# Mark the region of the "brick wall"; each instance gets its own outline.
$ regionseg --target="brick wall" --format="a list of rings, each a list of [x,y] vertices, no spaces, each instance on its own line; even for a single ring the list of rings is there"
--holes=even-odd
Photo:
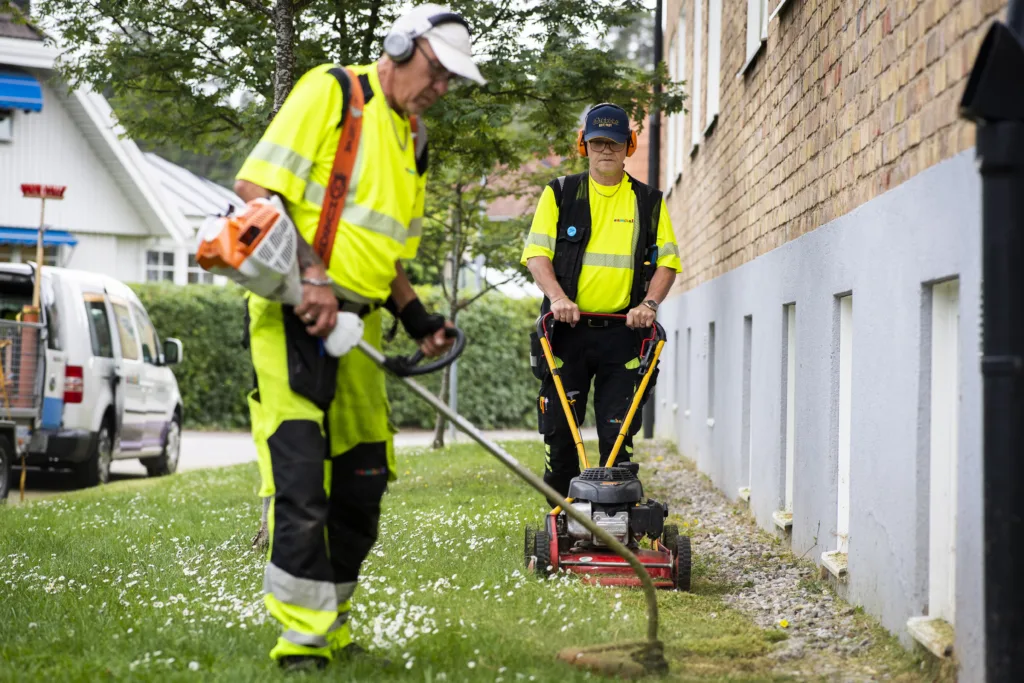
[[[791,0],[769,24],[767,41],[743,76],[736,77],[745,61],[747,3],[742,0],[723,0],[721,42],[721,106],[718,120],[691,154],[692,116],[683,117],[684,159],[680,180],[666,177],[667,122],[663,123],[661,187],[672,191],[667,200],[683,258],[684,271],[677,280],[676,291],[688,289],[720,275],[842,215],[923,170],[974,145],[973,126],[958,118],[958,103],[983,35],[993,19],[1005,12],[1006,0],[903,0],[891,4],[880,0]],[[701,118],[706,112],[708,0],[668,0],[664,43],[667,51],[681,11],[685,13],[686,82],[693,83],[694,2],[703,2],[703,89],[689,96],[701,99]],[[768,0],[771,12],[779,0]]]

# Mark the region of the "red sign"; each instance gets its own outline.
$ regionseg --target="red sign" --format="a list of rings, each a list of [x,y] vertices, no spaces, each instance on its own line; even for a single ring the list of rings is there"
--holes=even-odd
[[[66,186],[47,185],[35,184],[21,184],[21,190],[24,198],[37,198],[63,200]]]

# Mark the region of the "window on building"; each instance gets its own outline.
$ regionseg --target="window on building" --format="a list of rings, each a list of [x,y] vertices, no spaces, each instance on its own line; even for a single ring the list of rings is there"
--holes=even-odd
[[[839,312],[839,359],[837,390],[838,435],[837,472],[837,523],[836,527],[837,549],[839,553],[847,553],[850,524],[851,427],[852,419],[851,401],[852,397],[852,373],[853,307],[852,294],[838,298]]]
[[[783,396],[784,446],[782,450],[783,458],[784,481],[783,512],[793,513],[795,456],[795,395],[796,349],[797,345],[796,332],[796,304],[784,305]]]
[[[691,110],[692,132],[691,139],[692,143],[691,152],[699,145],[704,127],[701,111],[703,67],[703,35],[704,31],[703,12],[704,0],[693,0],[693,24],[694,34],[693,57],[693,74],[691,82],[692,91]]]
[[[687,418],[691,415],[692,375],[692,367],[691,363],[692,355],[692,328],[688,327],[686,335],[685,381],[684,386],[685,407],[684,414]]]
[[[720,99],[721,28],[722,16],[722,0],[709,0],[708,35],[708,58],[706,96],[706,113],[705,134],[709,132],[719,113]]]
[[[206,271],[198,264],[194,254],[189,254],[188,277],[188,284],[213,284],[213,274]]]
[[[676,153],[677,120],[682,114],[674,114],[667,119],[667,187],[672,188],[679,171]],[[672,81],[677,81],[681,78],[680,73],[677,69],[677,64],[680,36],[677,32],[670,42],[668,57],[668,66],[669,76]]]
[[[9,244],[0,244],[0,263],[25,263],[36,260],[36,247],[31,245]],[[61,266],[60,251],[60,247],[56,245],[44,246],[43,253],[43,265],[57,267]]]
[[[929,499],[928,617],[946,620],[952,626],[955,622],[956,590],[956,553],[958,455],[960,396],[959,281],[953,280],[933,285],[932,290],[931,325]]]
[[[163,281],[174,282],[174,252],[170,251],[162,251],[148,250],[146,253],[146,280],[150,282]]]
[[[124,359],[129,360],[138,360],[140,357],[139,342],[134,324],[127,306],[119,303],[114,303],[113,305],[121,348],[121,354]]]
[[[763,43],[767,40],[768,14],[768,0],[747,0],[748,9],[747,14],[746,55],[744,63],[738,75],[744,74],[754,60]]]
[[[686,34],[686,29],[684,16],[684,12],[681,11],[677,26],[679,38],[679,47],[677,55],[677,72],[680,78],[685,78],[686,60],[685,40]],[[685,128],[684,123],[685,119],[682,112],[677,116],[676,123],[677,128],[676,141],[676,145],[677,173],[681,173],[683,165],[683,154],[685,142]]]
[[[707,341],[707,423],[709,427],[714,427],[715,403],[715,323],[711,322],[709,325]]]
[[[752,315],[746,315],[743,322],[742,391],[741,418],[741,480],[747,489],[748,498],[752,485],[752,471],[753,449],[751,434],[752,408],[752,335],[753,331],[752,320]]]

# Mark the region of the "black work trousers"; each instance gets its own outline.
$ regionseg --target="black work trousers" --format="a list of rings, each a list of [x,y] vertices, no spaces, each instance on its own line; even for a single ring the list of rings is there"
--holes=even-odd
[[[587,454],[591,466],[604,465],[609,457],[636,390],[642,378],[638,372],[640,347],[643,336],[650,331],[631,330],[619,321],[605,327],[594,327],[605,322],[584,317],[574,328],[564,324],[557,325],[552,336],[552,347],[555,357],[562,362],[559,372],[562,383],[578,423],[584,419],[592,380],[594,388],[594,405],[600,455],[599,463],[593,462],[592,454]],[[538,429],[544,437],[546,454],[544,480],[564,497],[568,494],[570,480],[581,472],[579,458],[553,379],[549,376],[542,383],[538,405]],[[632,454],[632,438],[641,428],[641,412],[638,408],[615,463],[630,461]]]

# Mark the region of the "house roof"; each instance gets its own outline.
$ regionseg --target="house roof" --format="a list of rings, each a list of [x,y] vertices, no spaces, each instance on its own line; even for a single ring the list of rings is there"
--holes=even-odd
[[[42,41],[42,34],[31,25],[26,23],[14,14],[5,12],[0,14],[0,37],[2,37],[25,40]]]
[[[145,153],[144,156],[149,165],[150,175],[159,185],[166,201],[195,225],[201,222],[206,216],[225,212],[229,205],[240,207],[246,203],[232,191],[167,160],[154,153]]]

